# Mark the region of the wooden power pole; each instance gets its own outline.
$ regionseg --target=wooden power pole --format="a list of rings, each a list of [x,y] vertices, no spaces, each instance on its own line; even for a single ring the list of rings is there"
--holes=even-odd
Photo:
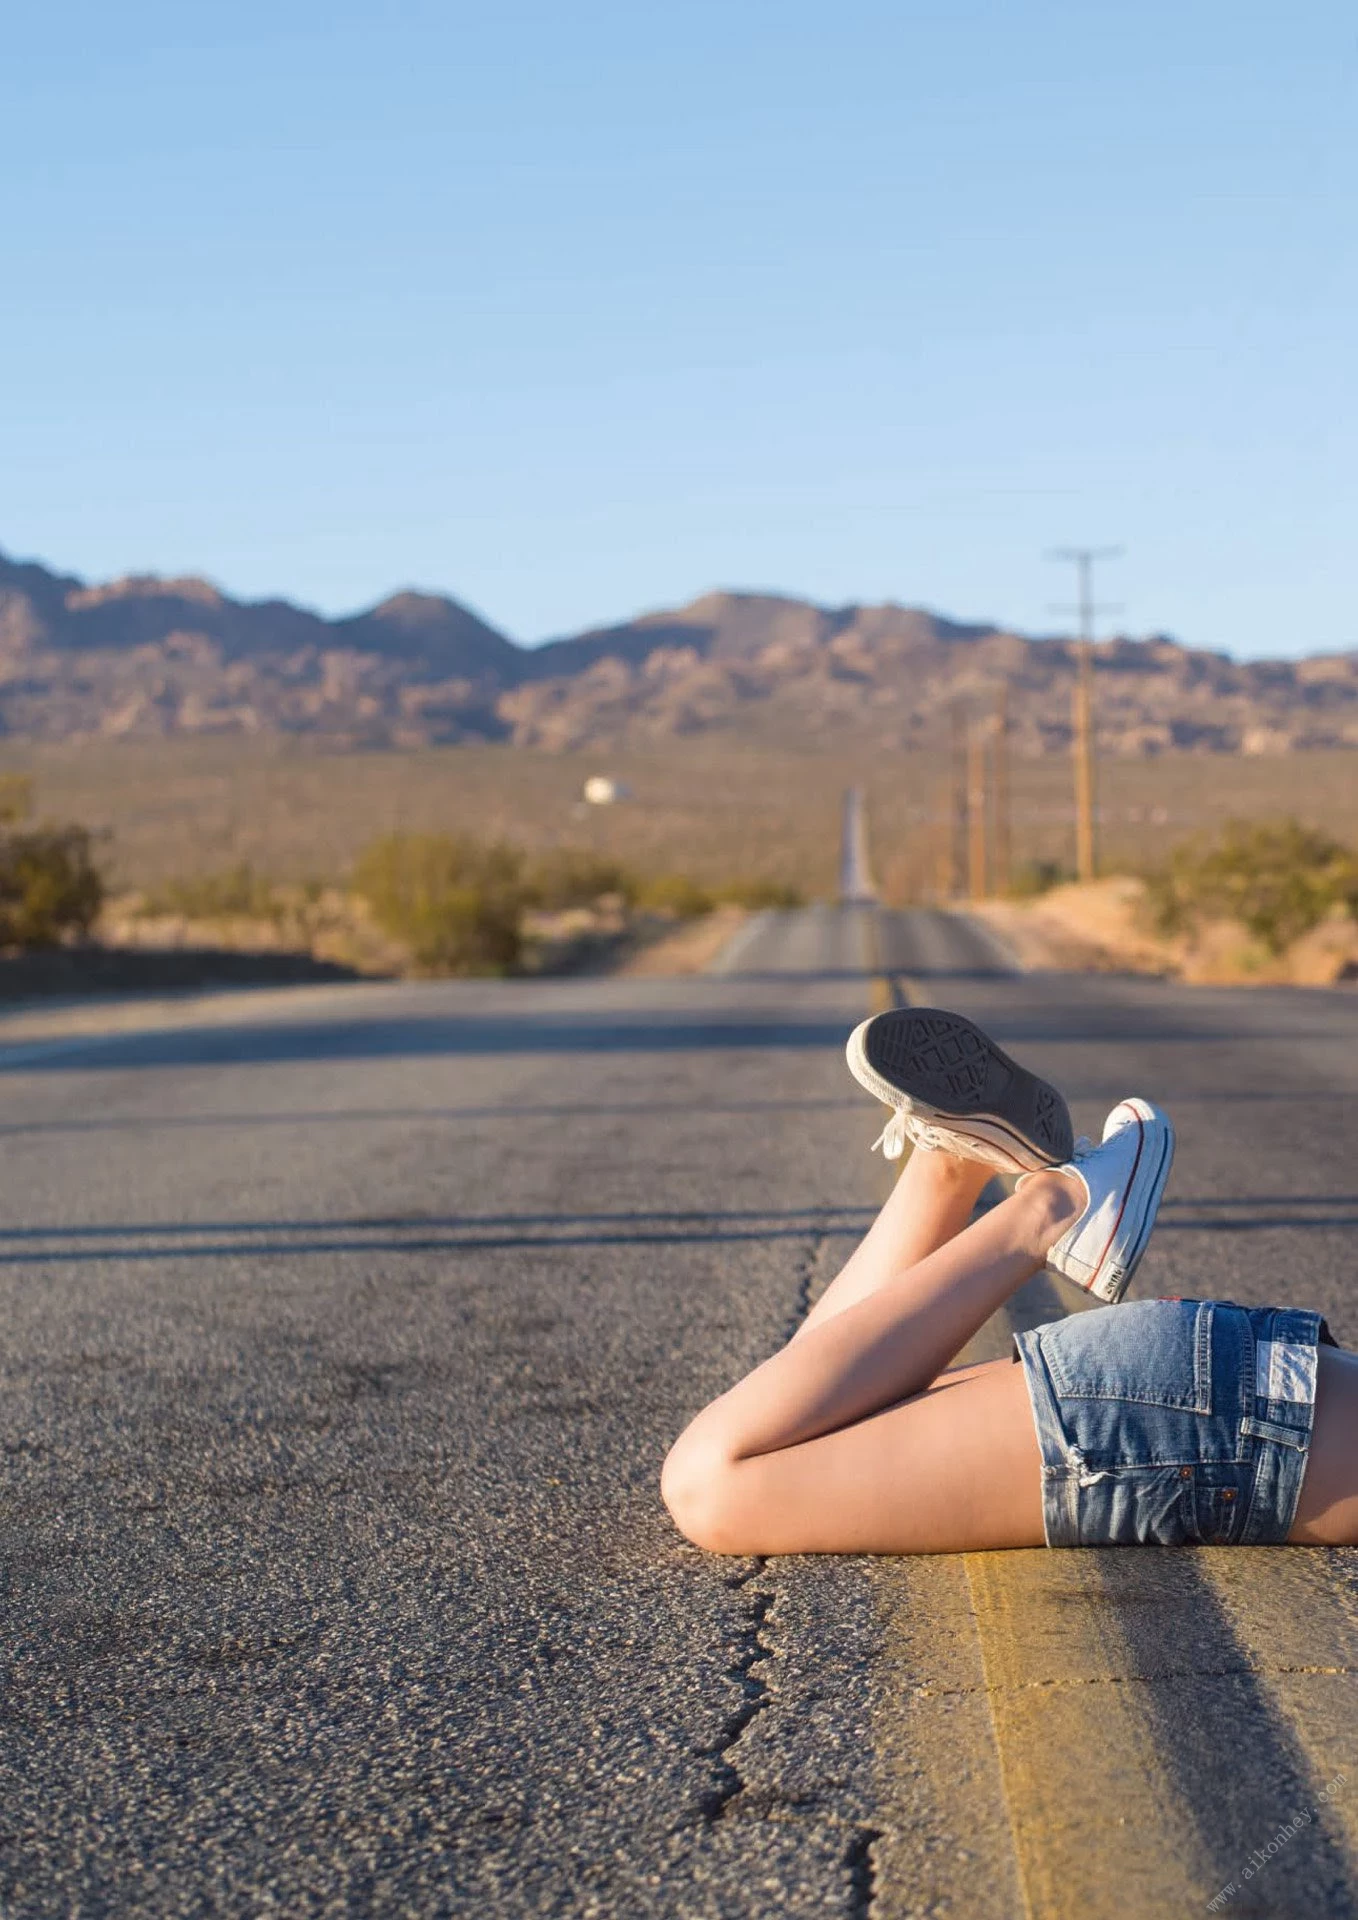
[[[937,804],[938,829],[936,890],[940,902],[946,904],[955,897],[957,890],[956,855],[956,797],[953,777],[950,772],[939,784]]]
[[[1118,556],[1120,547],[1059,549],[1049,557],[1072,562],[1077,566],[1079,589],[1077,606],[1058,610],[1077,612],[1079,620],[1075,681],[1072,698],[1072,751],[1074,780],[1076,867],[1080,881],[1093,880],[1096,871],[1094,733],[1092,686],[1094,616],[1099,610],[1092,595],[1092,571],[1095,560]]]
[[[1090,638],[1082,635],[1079,645],[1076,674],[1072,698],[1072,742],[1075,806],[1076,869],[1080,881],[1093,880],[1096,864],[1094,825],[1094,777],[1092,731],[1092,663]]]
[[[973,901],[983,898],[987,891],[987,813],[985,724],[974,719],[969,732],[967,751],[967,788],[968,894]]]
[[[1012,881],[1012,851],[1008,746],[1008,685],[1002,681],[996,691],[992,756],[993,833],[992,840],[992,884],[996,895],[1007,895]]]
[[[950,799],[948,828],[951,846],[952,898],[958,897],[962,893],[967,860],[967,815],[968,781],[967,741],[968,713],[964,702],[954,699],[951,709],[951,734]]]

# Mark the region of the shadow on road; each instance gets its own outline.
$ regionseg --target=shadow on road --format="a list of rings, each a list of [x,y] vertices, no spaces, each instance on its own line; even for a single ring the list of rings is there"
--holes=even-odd
[[[37,1054],[20,1047],[10,1059],[0,1050],[0,1073],[49,1074],[124,1071],[165,1066],[192,1067],[530,1054],[690,1053],[708,1050],[840,1050],[851,1023],[841,1018],[795,1018],[771,1006],[768,1014],[695,1005],[679,1009],[642,1008],[611,1011],[506,1011],[372,1016],[173,1028],[95,1036]],[[1134,1043],[1144,1050],[1192,1045],[1232,1051],[1242,1044],[1238,1027],[1159,1014],[1151,1028],[1134,1007],[1100,1012],[1057,1005],[1042,1009],[1008,1010],[990,1023],[1005,1047]],[[1272,1041],[1352,1045],[1353,1027],[1250,1027],[1251,1045]],[[723,986],[734,980],[786,985],[787,975],[726,976]],[[1232,1099],[1277,1097],[1269,1090],[1232,1089]],[[825,975],[820,978],[864,978],[858,975]]]
[[[316,1125],[430,1122],[453,1124],[493,1120],[545,1119],[699,1113],[711,1115],[775,1115],[819,1111],[852,1111],[864,1116],[867,1110],[861,1096],[732,1101],[665,1100],[539,1104],[530,1102],[458,1107],[380,1107],[257,1112],[232,1111],[194,1114],[174,1113],[0,1123],[0,1136],[88,1134],[212,1128],[308,1127]]]
[[[110,1261],[149,1261],[358,1252],[459,1253],[514,1249],[767,1242],[815,1236],[856,1239],[866,1232],[875,1211],[866,1205],[770,1210],[631,1210],[579,1213],[503,1213],[246,1221],[143,1222],[16,1228],[0,1231],[0,1266]],[[1358,1228],[1358,1195],[1240,1201],[1223,1195],[1206,1200],[1167,1202],[1158,1229],[1161,1233]],[[1041,1275],[1032,1285],[1048,1289],[1033,1304],[1038,1320],[1069,1309]],[[1182,1208],[1269,1209],[1244,1216],[1222,1213],[1182,1218]]]
[[[19,1228],[0,1232],[0,1266],[75,1262],[184,1260],[216,1257],[387,1252],[474,1252],[509,1249],[716,1243],[862,1236],[874,1215],[869,1206],[820,1209],[695,1211],[626,1211],[576,1214],[506,1213],[479,1215],[364,1217],[332,1221],[298,1220],[174,1222]]]
[[[760,969],[723,971],[720,976],[723,981],[749,984],[786,986],[791,981],[818,983],[849,983],[866,984],[886,973],[905,973],[913,980],[935,979],[962,982],[984,980],[1013,980],[1015,970],[991,967],[933,968],[893,963],[876,965],[870,968],[820,969],[783,968],[771,970]]]
[[[0,1054],[0,1072],[46,1073],[106,1071],[165,1065],[208,1066],[332,1060],[530,1053],[689,1052],[710,1049],[841,1049],[848,1031],[843,1020],[798,1020],[775,1016],[764,1019],[745,1013],[723,1017],[698,1010],[682,1013],[542,1014],[527,1009],[514,1015],[463,1015],[245,1025],[207,1029],[185,1028],[104,1038],[88,1051],[79,1046],[47,1056],[19,1055],[11,1065]]]
[[[1193,1232],[1242,1232],[1282,1229],[1300,1231],[1311,1229],[1358,1228],[1358,1195],[1291,1195],[1279,1196],[1241,1196],[1217,1195],[1187,1199],[1165,1199],[1155,1224],[1158,1234]]]
[[[1254,1555],[1260,1581],[1267,1579],[1276,1555],[1314,1552],[1312,1548],[1142,1548],[1089,1554],[1086,1565],[1130,1652],[1135,1670],[1168,1679],[1177,1673],[1191,1690],[1191,1709],[1172,1685],[1145,1688],[1157,1753],[1178,1790],[1217,1887],[1239,1887],[1240,1870],[1252,1847],[1267,1846],[1275,1831],[1266,1823],[1278,1808],[1278,1821],[1316,1799],[1313,1768],[1270,1687],[1259,1648],[1244,1643],[1237,1624],[1208,1575],[1206,1555]],[[1248,1888],[1227,1909],[1243,1913],[1351,1913],[1352,1868],[1342,1839],[1317,1822],[1308,1827],[1308,1873],[1319,1897],[1290,1903],[1295,1889],[1282,1889],[1274,1900],[1251,1899]],[[1246,1772],[1223,1771],[1222,1755],[1247,1750],[1266,1783],[1274,1805],[1260,1808],[1257,1787]],[[1174,1633],[1179,1657],[1166,1659],[1167,1632]]]

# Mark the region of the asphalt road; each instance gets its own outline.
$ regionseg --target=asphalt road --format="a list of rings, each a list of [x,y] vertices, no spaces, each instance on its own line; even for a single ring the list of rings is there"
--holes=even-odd
[[[675,1537],[654,1490],[663,1449],[690,1411],[789,1332],[872,1215],[884,1174],[866,1150],[880,1122],[843,1070],[842,1039],[881,988],[964,1008],[1067,1089],[1083,1129],[1130,1090],[1166,1101],[1180,1125],[1180,1162],[1138,1290],[1314,1303],[1356,1345],[1358,995],[1198,992],[1130,980],[1017,975],[973,922],[860,908],[760,917],[707,978],[342,988],[235,999],[210,1018],[0,1049],[6,1654],[0,1775],[0,1911],[7,1915],[322,1913],[837,1915],[1200,1912],[1304,1801],[1310,1816],[1231,1897],[1232,1913],[1350,1913],[1358,1903],[1358,1577],[1350,1552],[971,1556],[933,1561],[714,1561]],[[1015,1310],[1031,1318],[1072,1304],[1043,1280]],[[977,1349],[1004,1350],[998,1321]]]

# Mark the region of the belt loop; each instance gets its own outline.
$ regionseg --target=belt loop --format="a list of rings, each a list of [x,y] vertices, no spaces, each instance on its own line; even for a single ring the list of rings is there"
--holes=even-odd
[[[1211,1415],[1213,1411],[1213,1329],[1214,1303],[1204,1302],[1199,1305],[1195,1319],[1195,1355],[1194,1359],[1196,1410],[1201,1415]]]
[[[1234,1303],[1221,1308],[1222,1317],[1229,1315],[1236,1354],[1236,1418],[1242,1423],[1255,1413],[1256,1344],[1253,1314],[1248,1310]]]

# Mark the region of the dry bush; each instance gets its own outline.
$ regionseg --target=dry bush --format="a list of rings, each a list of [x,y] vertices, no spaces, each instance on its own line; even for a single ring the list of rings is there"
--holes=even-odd
[[[522,918],[531,897],[522,853],[505,845],[483,847],[468,839],[446,835],[396,833],[371,843],[358,861],[353,877],[354,891],[366,902],[380,928],[407,947],[418,970],[435,975],[502,974],[519,966],[523,950]]]
[[[1025,860],[1017,865],[1012,874],[1008,891],[1010,897],[1021,900],[1038,898],[1076,879],[1073,871],[1057,860]]]
[[[647,878],[639,887],[635,896],[637,904],[644,909],[671,914],[680,919],[697,918],[711,911],[715,903],[713,895],[701,886],[689,875],[681,873],[663,873]]]
[[[256,872],[249,863],[240,862],[219,870],[169,880],[143,896],[140,911],[147,917],[180,917],[193,920],[216,920],[234,918],[268,920],[279,917],[281,909],[274,884]]]
[[[1167,935],[1192,933],[1212,921],[1236,921],[1276,956],[1339,909],[1352,915],[1358,904],[1358,861],[1351,850],[1323,830],[1287,819],[1271,823],[1230,822],[1214,844],[1188,843],[1174,850],[1166,864],[1147,876],[1147,904],[1157,931]]]
[[[93,857],[91,833],[79,826],[41,826],[0,832],[0,948],[32,950],[58,946],[69,939],[86,937],[103,904],[103,884]]]
[[[527,869],[527,883],[534,905],[546,912],[556,912],[594,905],[605,898],[614,897],[630,904],[637,892],[637,879],[618,859],[586,849],[571,847],[559,847],[548,850],[537,857]]]
[[[32,809],[32,778],[24,774],[0,773],[0,824],[14,824],[28,819]]]
[[[738,906],[753,911],[772,908],[779,909],[795,908],[805,904],[805,897],[798,887],[779,881],[755,878],[735,880],[716,887],[713,897],[717,904]]]

